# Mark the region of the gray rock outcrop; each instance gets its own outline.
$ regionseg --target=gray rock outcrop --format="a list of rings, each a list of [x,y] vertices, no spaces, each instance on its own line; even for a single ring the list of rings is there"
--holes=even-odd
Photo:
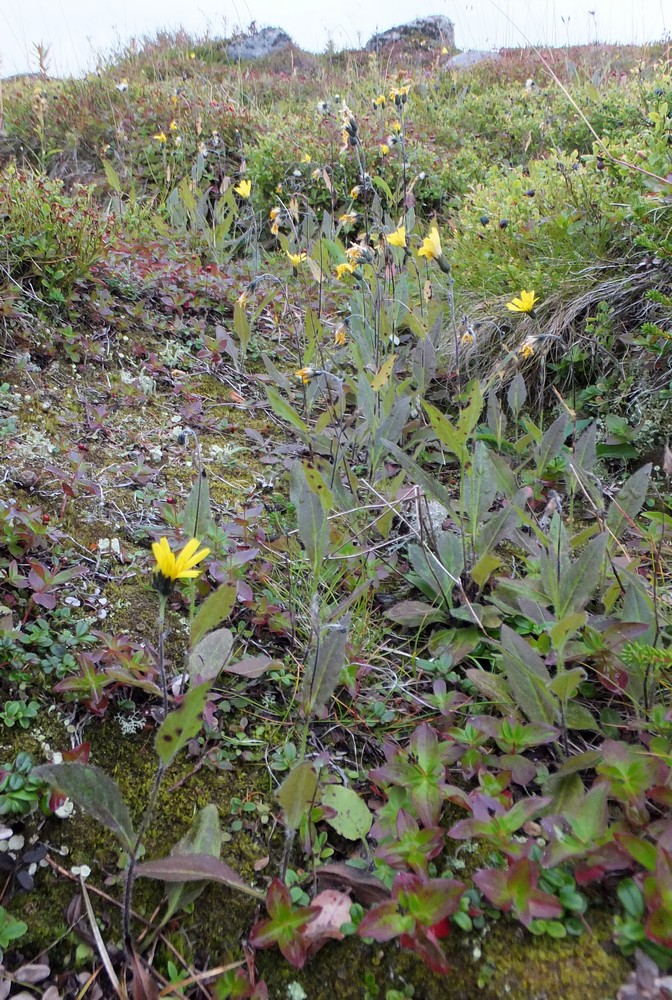
[[[233,60],[255,60],[278,52],[292,44],[292,40],[286,32],[277,27],[266,27],[258,31],[244,35],[226,45],[227,56]]]
[[[432,15],[425,17],[421,17],[402,25],[394,27],[372,36],[367,43],[366,51],[377,51],[386,46],[397,43],[415,45],[431,42],[451,49],[454,48],[454,25],[448,18],[442,15]]]
[[[498,51],[468,50],[448,59],[444,65],[444,68],[450,70],[467,70],[486,61],[500,61],[502,57]]]

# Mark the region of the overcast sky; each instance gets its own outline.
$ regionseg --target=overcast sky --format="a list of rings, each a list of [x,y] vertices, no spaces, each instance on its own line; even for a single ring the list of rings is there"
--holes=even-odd
[[[593,41],[640,42],[659,40],[672,29],[672,11],[667,0],[386,0],[319,2],[312,0],[194,0],[186,3],[182,0],[0,0],[0,76],[36,69],[33,43],[50,45],[50,71],[53,75],[78,74],[95,67],[97,52],[109,53],[119,42],[152,34],[160,29],[182,27],[195,34],[229,35],[256,20],[257,26],[280,25],[303,48],[320,52],[331,39],[337,48],[360,47],[375,32],[426,14],[444,14],[454,21],[457,47],[486,49],[523,45],[528,41],[555,46]]]

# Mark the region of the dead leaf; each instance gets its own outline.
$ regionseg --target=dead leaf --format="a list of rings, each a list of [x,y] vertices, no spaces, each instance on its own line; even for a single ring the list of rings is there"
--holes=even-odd
[[[132,992],[133,1000],[158,1000],[159,996],[158,987],[147,970],[143,966],[137,955],[133,952],[133,974]]]
[[[672,451],[667,443],[666,443],[664,447],[662,465],[663,472],[670,478],[672,478]]]
[[[309,943],[309,954],[313,955],[329,939],[341,940],[344,936],[340,929],[343,924],[350,921],[351,898],[345,893],[330,888],[319,893],[311,902],[311,906],[320,907],[320,911],[316,918],[305,927],[302,933],[305,939]]]
[[[389,899],[390,894],[380,879],[368,872],[342,862],[333,862],[319,868],[316,872],[317,882],[335,885],[348,890],[356,901],[364,905],[369,905]]]

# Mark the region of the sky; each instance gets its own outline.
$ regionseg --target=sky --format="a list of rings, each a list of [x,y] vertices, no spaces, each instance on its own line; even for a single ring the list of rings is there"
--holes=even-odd
[[[37,42],[50,47],[49,68],[50,75],[79,75],[95,68],[99,52],[105,54],[134,37],[139,39],[158,30],[183,28],[196,35],[229,36],[256,21],[257,26],[274,25],[282,27],[301,48],[321,53],[330,41],[337,49],[361,47],[374,32],[407,22],[417,16],[442,13],[454,22],[457,48],[491,49],[522,46],[528,43],[557,46],[593,42],[642,43],[668,37],[672,26],[672,11],[667,0],[383,0],[343,0],[319,3],[314,0],[195,0],[185,5],[184,0],[0,0],[0,77],[38,69],[34,46]]]

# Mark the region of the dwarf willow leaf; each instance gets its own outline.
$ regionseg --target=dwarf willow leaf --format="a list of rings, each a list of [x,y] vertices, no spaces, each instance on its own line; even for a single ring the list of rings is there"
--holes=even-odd
[[[168,766],[177,754],[200,730],[202,723],[202,715],[205,705],[210,684],[208,682],[191,689],[185,696],[181,705],[167,716],[157,731],[155,744],[157,753],[164,767]]]
[[[73,762],[69,763],[41,765],[33,770],[32,774],[58,790],[71,799],[82,809],[109,829],[118,837],[124,847],[131,852],[134,848],[136,837],[128,807],[116,782],[102,770],[93,765]]]
[[[372,814],[366,804],[353,789],[340,785],[326,785],[322,791],[321,804],[336,810],[336,815],[326,819],[327,824],[333,828],[337,833],[349,840],[357,840],[365,838],[371,827],[373,820]]]

